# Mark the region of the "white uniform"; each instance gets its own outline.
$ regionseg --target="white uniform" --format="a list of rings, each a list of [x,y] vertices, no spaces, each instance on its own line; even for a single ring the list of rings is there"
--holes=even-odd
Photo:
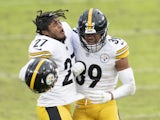
[[[115,68],[115,62],[121,58],[128,56],[129,52],[127,43],[124,40],[120,39],[116,39],[112,38],[109,36],[106,37],[106,43],[98,52],[94,53],[88,53],[81,45],[81,43],[79,39],[76,39],[77,38],[78,38],[75,33],[75,39],[75,40],[73,42],[75,50],[74,53],[75,51],[76,60],[84,62],[86,66],[86,71],[78,77],[77,81],[78,85],[78,91],[87,94],[85,91],[94,91],[99,90],[107,92],[112,91],[113,91],[116,86],[118,78],[118,76],[117,72]]]
[[[29,56],[30,58],[39,57],[49,58],[51,57],[56,62],[58,69],[59,72],[58,79],[53,88],[46,92],[41,94],[38,100],[38,104],[36,105],[41,106],[50,107],[64,105],[69,104],[75,101],[83,98],[83,95],[77,93],[73,74],[71,71],[72,64],[76,63],[75,62],[75,57],[73,53],[73,49],[71,43],[72,30],[71,29],[67,23],[63,22],[62,23],[62,24],[66,37],[65,43],[63,43],[59,41],[43,35],[39,35],[39,33],[31,43],[29,47]]]

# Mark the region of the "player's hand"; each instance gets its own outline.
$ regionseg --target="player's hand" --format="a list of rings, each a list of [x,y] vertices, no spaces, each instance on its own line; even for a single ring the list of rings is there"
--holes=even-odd
[[[90,101],[94,104],[105,103],[111,100],[112,98],[112,97],[111,93],[107,92],[105,92],[100,90],[98,91],[87,91],[86,98],[90,100],[92,100]]]
[[[33,62],[34,59],[32,59],[28,61],[26,65],[22,67],[19,73],[19,79],[23,81],[25,81],[25,76],[28,65],[32,62]]]
[[[85,69],[85,67],[83,63],[81,62],[77,62],[73,65],[72,70],[75,77],[76,77],[82,73]]]
[[[27,65],[26,65],[22,67],[19,73],[19,79],[23,81],[25,81],[25,75],[27,67]]]

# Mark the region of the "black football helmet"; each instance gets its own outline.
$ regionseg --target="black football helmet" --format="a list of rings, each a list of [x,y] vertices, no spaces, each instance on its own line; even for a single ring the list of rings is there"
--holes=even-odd
[[[33,60],[34,61],[30,63],[27,68],[25,76],[25,82],[30,89],[36,93],[42,93],[48,91],[52,86],[53,88],[54,83],[57,81],[58,75],[57,66],[55,62],[53,60],[41,58],[37,58]]]
[[[105,40],[107,33],[107,20],[105,16],[100,10],[92,8],[91,8],[87,10],[80,16],[78,23],[78,31],[82,45],[85,49],[86,50],[89,52],[96,52],[100,50],[104,45],[105,44]],[[101,34],[101,38],[99,40],[96,44],[92,45],[87,44],[87,43],[84,38],[84,34],[85,35],[88,34]]]

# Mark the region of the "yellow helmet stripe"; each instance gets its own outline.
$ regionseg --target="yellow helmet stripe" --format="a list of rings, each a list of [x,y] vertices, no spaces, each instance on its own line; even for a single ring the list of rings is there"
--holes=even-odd
[[[46,59],[44,59],[40,61],[36,67],[32,76],[30,84],[30,87],[33,91],[35,80],[36,77],[38,72],[37,72],[45,60]]]
[[[88,18],[88,29],[92,29],[92,16],[93,8],[91,8],[89,9]]]

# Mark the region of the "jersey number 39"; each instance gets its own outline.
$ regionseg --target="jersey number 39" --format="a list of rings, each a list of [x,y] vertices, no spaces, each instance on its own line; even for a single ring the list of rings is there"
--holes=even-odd
[[[95,65],[97,64],[93,64],[89,66],[88,71],[88,75],[89,77],[92,81],[90,85],[89,86],[90,88],[94,88],[96,85],[100,80],[102,75],[102,71],[100,67],[101,66]],[[80,76],[76,78],[76,80],[79,85],[83,85],[85,81],[85,77],[84,74],[86,73],[86,69],[84,72],[80,74]]]

